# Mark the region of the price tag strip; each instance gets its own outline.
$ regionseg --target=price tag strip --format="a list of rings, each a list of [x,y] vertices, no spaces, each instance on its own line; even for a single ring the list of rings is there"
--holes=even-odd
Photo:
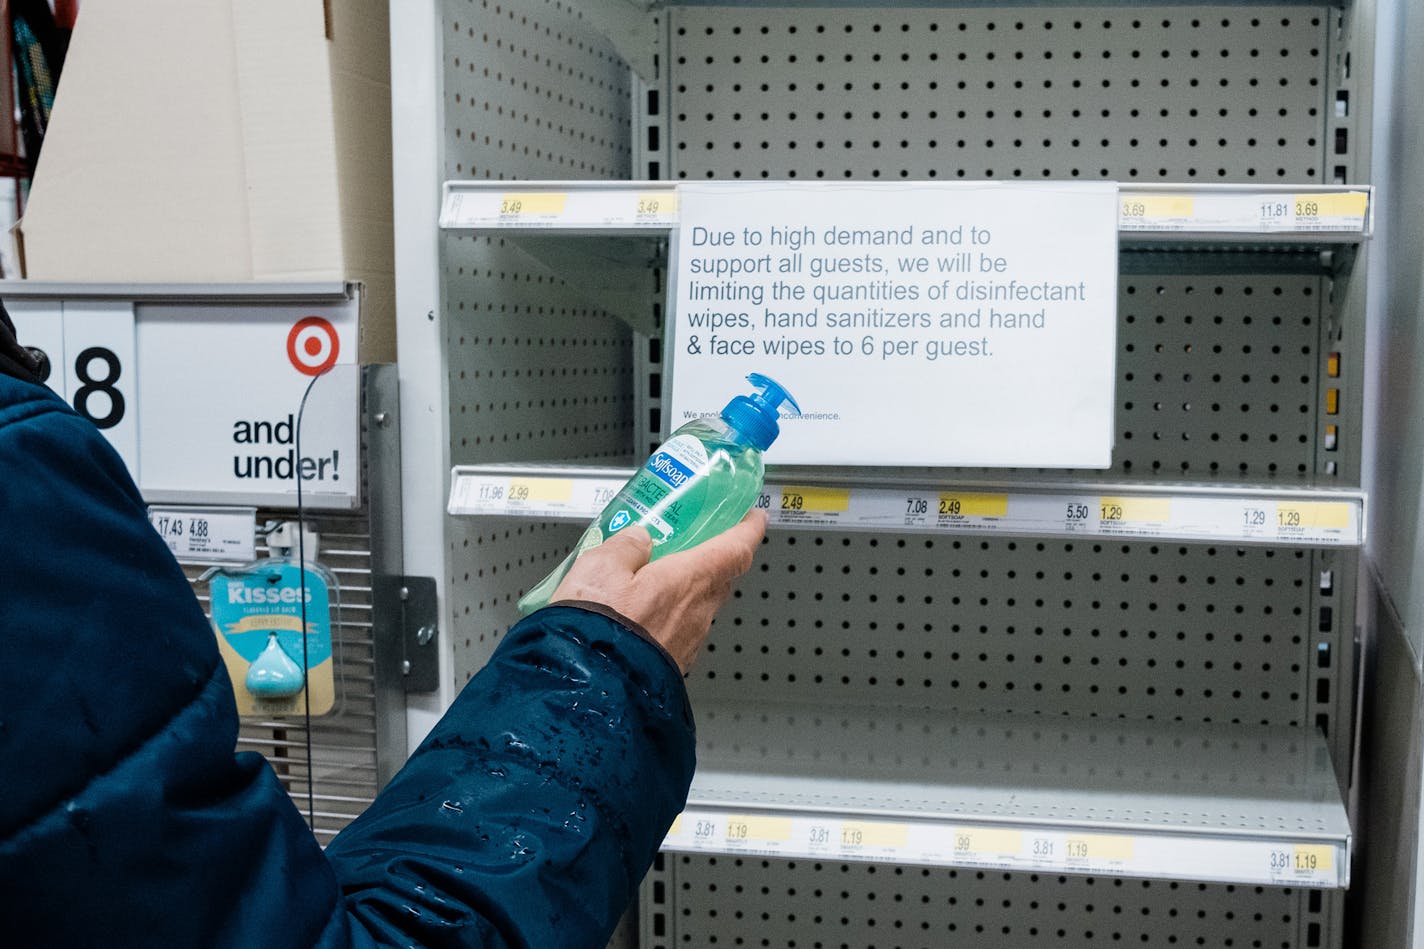
[[[1370,231],[1370,190],[1347,187],[1304,191],[1185,187],[1181,190],[1139,190],[1124,184],[1119,202],[1119,231],[1123,233],[1150,233],[1189,235],[1193,233],[1294,234],[1328,233],[1365,235]],[[446,182],[439,224],[442,228],[475,230],[533,228],[579,230],[669,230],[678,224],[679,208],[677,186],[661,182],[629,182],[614,186],[588,182],[452,182]]]
[[[238,508],[207,508],[150,506],[148,510],[150,523],[167,544],[177,560],[187,563],[247,563],[255,560],[256,509],[252,507]]]
[[[839,529],[1098,537],[1352,547],[1363,544],[1364,504],[1361,495],[1344,493],[1324,499],[1226,493],[1192,494],[1105,492],[994,491],[870,486],[841,487],[788,482],[766,485],[755,503],[768,512],[770,527],[786,529]],[[453,515],[516,516],[589,520],[596,516],[631,475],[629,471],[568,469],[546,474],[471,466],[454,468],[448,511]]]
[[[1312,191],[1308,192],[1210,190],[1174,192],[1135,192],[1125,188],[1119,200],[1119,232],[1154,232],[1186,235],[1195,232],[1216,232],[1270,234],[1312,233],[1323,232],[1364,235],[1369,231],[1369,192],[1365,190]]]
[[[674,185],[650,182],[628,184],[621,187],[603,187],[584,182],[501,182],[497,184],[452,182],[446,185],[439,226],[449,229],[544,229],[590,231],[614,229],[667,231],[676,225],[678,217],[678,195]]]
[[[785,528],[819,527],[937,532],[987,532],[1019,535],[1084,536],[1273,543],[1350,547],[1362,544],[1363,500],[1357,496],[1328,500],[1286,500],[1245,495],[1087,494],[1032,491],[995,493],[976,490],[899,490],[881,487],[835,488],[767,485],[756,503],[769,511],[771,526]]]
[[[631,472],[579,476],[502,473],[456,468],[452,476],[448,512],[453,515],[474,515],[590,520],[610,501],[630,476]]]
[[[1267,885],[1337,888],[1347,886],[1347,843],[1294,840],[1263,840],[1223,834],[1142,832],[1114,833],[1097,829],[957,822],[952,820],[902,820],[802,813],[773,814],[691,806],[678,817],[663,844],[664,851],[731,854],[953,867],[968,867]]]

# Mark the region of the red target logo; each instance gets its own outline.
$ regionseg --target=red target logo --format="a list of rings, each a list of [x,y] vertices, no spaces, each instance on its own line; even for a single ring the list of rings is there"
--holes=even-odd
[[[331,368],[336,363],[339,353],[339,339],[336,329],[328,320],[315,316],[308,316],[295,323],[287,337],[287,355],[292,365],[301,373],[311,376],[317,376]]]

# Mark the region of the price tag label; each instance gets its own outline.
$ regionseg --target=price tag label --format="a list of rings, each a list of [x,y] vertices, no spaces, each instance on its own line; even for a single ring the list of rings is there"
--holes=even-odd
[[[1023,836],[1020,831],[994,828],[961,828],[954,828],[953,835],[954,852],[958,855],[988,855],[1017,856],[1023,848]]]
[[[790,818],[785,818],[750,815],[728,815],[725,824],[725,837],[728,843],[743,843],[782,842],[789,841],[792,836],[792,822]]]
[[[849,489],[808,486],[786,486],[781,489],[779,507],[772,511],[772,516],[780,522],[801,524],[816,523],[836,523],[849,510],[851,493]]]
[[[1112,523],[1166,524],[1171,521],[1171,503],[1169,498],[1113,497],[1106,496],[1099,499],[1099,519],[1106,524]]]
[[[1300,194],[1293,197],[1293,210],[1297,225],[1304,228],[1315,226],[1339,227],[1353,229],[1363,226],[1368,205],[1367,195],[1362,192],[1343,192],[1337,193]]]
[[[150,523],[180,562],[191,563],[225,562],[244,563],[255,560],[256,508],[185,508],[151,506],[148,511]]]
[[[1339,502],[1286,502],[1278,505],[1276,512],[1276,525],[1279,530],[1289,532],[1295,530],[1324,529],[1343,529],[1349,526],[1350,506]]]
[[[1066,840],[1064,858],[1070,863],[1082,863],[1092,861],[1102,861],[1123,862],[1132,860],[1135,852],[1135,841],[1131,837],[1108,835],[1070,835]]]
[[[1320,845],[1299,845],[1292,847],[1274,847],[1268,852],[1267,869],[1271,879],[1279,881],[1294,881],[1333,880],[1335,876],[1332,847]]]
[[[573,491],[573,479],[545,478],[512,478],[509,482],[506,499],[513,504],[528,503],[566,503],[571,499]]]
[[[501,195],[499,210],[500,217],[547,216],[557,216],[564,212],[568,197],[567,193],[555,192],[511,192]]]
[[[1189,227],[1195,214],[1195,200],[1191,195],[1149,194],[1145,195],[1124,195],[1120,201],[1120,227],[1128,229],[1161,229],[1170,222],[1175,230]]]
[[[1333,859],[1333,849],[1327,846],[1315,845],[1302,845],[1293,848],[1292,859],[1292,869],[1302,872],[1329,871],[1334,870]]]
[[[908,829],[906,825],[880,822],[849,821],[842,823],[840,843],[843,848],[887,848],[904,849],[908,843]]]
[[[635,214],[639,219],[652,218],[664,218],[675,219],[678,212],[678,197],[676,192],[643,192],[636,195]]]
[[[601,512],[606,505],[616,496],[621,486],[614,483],[606,483],[604,484],[595,484],[590,487],[590,497],[592,508],[595,513]]]
[[[1003,494],[960,493],[940,493],[938,500],[938,513],[943,518],[966,517],[1004,517],[1008,510],[1008,496]]]

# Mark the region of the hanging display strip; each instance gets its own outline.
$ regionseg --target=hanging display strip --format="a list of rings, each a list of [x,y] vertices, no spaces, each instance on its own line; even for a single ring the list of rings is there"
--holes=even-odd
[[[766,484],[755,504],[768,511],[770,527],[793,529],[856,529],[943,533],[983,533],[1284,544],[1295,546],[1359,547],[1363,542],[1364,498],[1358,492],[1188,491],[1184,489],[1098,486],[1001,490],[975,488],[800,484],[791,481]],[[596,516],[633,473],[627,469],[503,468],[496,466],[457,466],[452,472],[448,512],[452,515],[527,517],[586,521]]]
[[[1247,186],[1211,185],[1145,186],[1124,183],[1120,185],[1119,232],[1137,237],[1154,235],[1235,234],[1333,241],[1342,236],[1367,237],[1372,231],[1372,188],[1365,186]],[[576,231],[629,230],[671,231],[679,222],[677,185],[667,182],[499,182],[447,181],[439,221],[441,228],[457,230],[542,229]]]
[[[953,820],[887,820],[831,814],[798,814],[693,806],[687,808],[675,821],[662,847],[667,851],[832,860],[1218,882],[1224,883],[1338,888],[1347,886],[1348,848],[1344,843],[1289,839],[1245,839],[1201,833],[1106,833],[1100,830],[1031,825],[973,823]]]

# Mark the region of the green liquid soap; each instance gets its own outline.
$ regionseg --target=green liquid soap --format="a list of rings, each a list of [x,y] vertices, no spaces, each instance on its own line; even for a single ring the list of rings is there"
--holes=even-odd
[[[761,391],[733,399],[717,418],[695,419],[678,428],[619,491],[585,532],[566,559],[518,602],[518,609],[526,615],[548,604],[554,592],[577,558],[629,525],[642,524],[653,538],[651,560],[689,548],[739,523],[755,501],[763,485],[764,467],[763,454],[779,434],[779,405],[786,402],[797,415],[800,409],[787,391],[768,377],[753,373],[746,378]]]

